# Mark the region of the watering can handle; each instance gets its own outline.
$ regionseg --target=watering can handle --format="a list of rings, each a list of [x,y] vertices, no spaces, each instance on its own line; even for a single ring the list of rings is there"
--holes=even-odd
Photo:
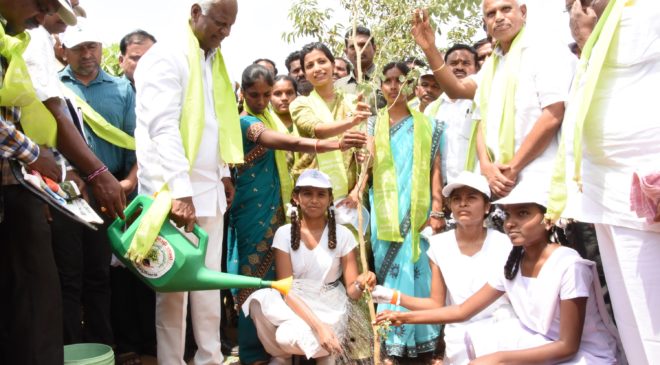
[[[192,232],[198,239],[198,250],[200,250],[203,254],[205,257],[207,248],[208,242],[208,233],[202,229],[199,225],[195,224]]]

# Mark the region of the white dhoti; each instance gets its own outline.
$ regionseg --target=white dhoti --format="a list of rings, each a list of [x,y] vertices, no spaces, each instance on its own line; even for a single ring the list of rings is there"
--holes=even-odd
[[[617,226],[601,224],[595,224],[601,257],[613,307],[614,315],[620,335],[629,363],[635,365],[656,364],[660,359],[660,232],[644,231]]]
[[[158,363],[165,365],[186,365],[184,358],[187,305],[190,299],[193,333],[198,349],[195,355],[193,365],[219,365],[223,363],[223,356],[221,352],[220,332],[221,310],[220,290],[203,291],[167,293],[158,293],[156,297],[156,322]],[[202,229],[208,233],[208,246],[205,261],[206,266],[212,270],[220,271],[221,263],[223,232],[223,215],[218,213],[216,217],[198,217],[198,223]]]

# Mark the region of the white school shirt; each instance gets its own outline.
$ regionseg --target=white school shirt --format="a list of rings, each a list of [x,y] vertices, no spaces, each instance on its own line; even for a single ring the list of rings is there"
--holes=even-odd
[[[600,287],[593,262],[582,259],[575,250],[563,246],[555,249],[545,263],[536,278],[526,277],[519,271],[512,280],[505,279],[503,271],[487,283],[496,290],[507,293],[517,315],[526,328],[547,338],[552,341],[558,340],[560,335],[560,301],[578,298],[587,298],[585,317],[579,351],[575,358],[564,363],[595,364],[615,364],[617,350],[616,329],[611,324],[607,313],[603,313],[604,307],[601,291],[596,292]]]
[[[584,126],[582,170],[583,193],[579,193],[578,186],[574,183],[573,136],[576,114],[582,100],[569,100],[562,132],[566,134],[567,160],[566,180],[570,187],[568,204],[563,216],[575,218],[586,222],[621,226],[633,229],[660,232],[660,223],[649,224],[630,210],[630,192],[633,173],[637,170],[641,176],[647,173],[660,171],[660,117],[657,113],[660,81],[660,4],[657,0],[637,0],[624,7],[619,27],[605,60]],[[578,88],[583,86],[584,78]]]
[[[472,123],[473,100],[465,99],[450,99],[444,92],[440,97],[441,103],[435,116],[436,119],[445,123],[445,150],[441,151],[444,170],[446,174],[446,179],[445,184],[451,183],[465,168]]]
[[[528,32],[521,41],[523,49],[517,86],[515,94],[515,117],[514,152],[518,150],[542,113],[542,109],[557,102],[564,102],[567,98],[575,67],[575,58],[566,47],[561,45],[555,40],[538,37],[531,37]],[[499,130],[503,109],[502,98],[498,97],[505,89],[506,80],[504,67],[508,55],[503,55],[501,50],[498,46],[494,51],[492,57],[500,57],[492,83],[492,90],[488,110],[486,130],[486,144],[492,151],[495,158],[499,158]],[[544,151],[524,168],[519,175],[518,181],[528,176],[549,184],[554,160],[558,146],[558,139],[556,136]],[[477,88],[474,101],[476,106],[472,116],[474,120],[481,120],[480,101],[480,95],[481,91]],[[477,79],[481,80],[483,73],[479,72]]]
[[[461,251],[456,240],[456,231],[452,230],[434,235],[430,239],[427,254],[430,260],[440,269],[447,288],[446,306],[460,305],[483,287],[492,276],[502,272],[512,246],[508,236],[493,229],[488,229],[486,237],[480,250],[471,256],[464,255]],[[453,365],[463,365],[469,362],[467,353],[465,349],[465,334],[471,324],[480,323],[479,330],[486,331],[502,316],[513,316],[508,298],[506,294],[465,322],[445,324],[445,340],[446,344],[445,363]]]
[[[212,63],[217,51],[215,50],[206,58],[203,51],[199,48],[203,80],[205,124],[196,159],[191,169],[183,148],[180,130],[180,119],[183,101],[188,83],[189,71],[187,54],[188,42],[185,37],[175,36],[171,40],[157,43],[141,58],[135,72],[136,96],[136,112],[137,120],[135,132],[138,169],[139,190],[140,194],[154,194],[166,183],[174,199],[178,198],[192,196],[197,216],[216,216],[218,211],[223,215],[227,207],[224,188],[220,178],[229,176],[229,169],[223,162],[219,151],[218,124],[213,101],[212,78]]]

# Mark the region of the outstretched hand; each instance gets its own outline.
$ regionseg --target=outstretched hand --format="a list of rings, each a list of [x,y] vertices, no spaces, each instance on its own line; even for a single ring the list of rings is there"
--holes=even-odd
[[[435,47],[435,34],[430,24],[428,10],[417,9],[413,11],[412,22],[412,28],[411,32],[414,40],[422,49],[426,49],[431,47]]]
[[[352,114],[352,123],[354,127],[365,121],[371,116],[371,109],[369,104],[363,101],[364,98],[362,93],[358,93],[356,100],[356,106],[354,111]]]
[[[375,324],[381,324],[382,322],[389,321],[391,325],[396,326],[400,326],[404,324],[404,323],[400,317],[402,312],[386,310],[377,314],[375,322]]]
[[[366,134],[362,131],[348,130],[342,136],[340,143],[340,148],[343,152],[351,148],[362,148],[366,144],[367,140]]]

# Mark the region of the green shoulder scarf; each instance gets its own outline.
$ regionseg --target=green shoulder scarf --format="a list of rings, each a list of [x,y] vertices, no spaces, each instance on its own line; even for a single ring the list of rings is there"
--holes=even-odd
[[[289,172],[290,171],[287,164],[287,152],[283,150],[275,150],[275,160],[280,183],[282,207],[285,207],[290,200],[293,189],[293,179]],[[275,118],[271,112],[266,108],[260,115],[252,111],[245,101],[244,101],[243,105],[246,112],[262,121],[267,128],[274,131],[284,134],[290,134],[282,122]]]
[[[400,218],[398,214],[398,198],[397,175],[391,150],[390,141],[390,118],[386,107],[379,110],[378,117],[376,122],[374,139],[375,145],[375,157],[373,169],[373,184],[375,211],[378,230],[377,238],[384,241],[401,242],[405,241],[400,232]],[[410,232],[412,236],[413,261],[417,261],[420,255],[419,230],[426,221],[431,200],[430,189],[430,178],[432,127],[427,117],[415,110],[409,109],[413,118],[413,157],[410,218],[411,222]]]
[[[492,90],[492,85],[496,70],[501,57],[494,55],[488,58],[482,68],[483,76],[477,92],[481,93],[479,106],[481,118],[480,123],[473,123],[468,149],[468,154],[466,162],[466,169],[472,171],[477,160],[477,128],[481,127],[485,139],[486,129],[486,123],[492,123],[499,122],[499,129],[498,142],[500,155],[490,157],[502,163],[507,163],[512,159],[515,153],[515,97],[518,81],[518,74],[520,70],[523,46],[522,41],[525,31],[524,26],[515,37],[507,54],[504,67],[505,77],[505,90]],[[487,121],[490,96],[502,99],[503,110],[500,121]]]
[[[180,125],[181,136],[185,154],[191,167],[195,162],[205,123],[204,96],[200,50],[199,43],[190,26],[187,27],[188,43],[187,55],[190,74],[183,102]],[[220,49],[217,48],[212,67],[213,91],[215,106],[215,112],[219,127],[220,156],[226,163],[243,163],[243,156],[242,137],[236,101]],[[171,209],[172,199],[166,183],[156,196],[152,205],[141,221],[126,255],[130,260],[141,261],[149,252],[162,226],[169,215]]]
[[[98,137],[118,147],[131,150],[135,150],[135,138],[110,123],[81,98],[66,86],[62,83],[61,88],[65,96],[75,102],[75,105],[81,108],[83,115],[83,120],[92,130]],[[53,116],[43,103],[37,99],[35,94],[35,101],[23,110],[22,124],[27,134],[37,143],[55,147],[57,140],[57,124]]]
[[[4,77],[0,82],[0,106],[13,107],[25,107],[34,101],[36,97],[34,89],[25,62],[21,56],[29,44],[30,38],[28,33],[23,32],[15,36],[12,36],[5,33],[4,26],[0,26],[0,55],[4,57],[8,63],[7,69],[5,70]]]
[[[319,170],[325,173],[330,177],[333,187],[333,195],[335,199],[345,197],[349,194],[348,177],[344,163],[342,151],[337,150],[328,152],[316,154]],[[308,100],[314,112],[323,123],[334,123],[335,121],[331,111],[321,96],[314,89],[308,97]],[[336,97],[336,103],[351,103],[352,96],[335,89]],[[333,137],[330,139],[336,139],[339,137]]]
[[[629,4],[629,0],[610,0],[607,6],[586,43],[582,52],[571,90],[571,102],[580,102],[578,109],[574,127],[573,141],[574,163],[574,179],[581,191],[581,169],[583,134],[586,117],[590,109],[595,89],[599,81],[602,68],[609,49],[617,29],[625,6]],[[566,141],[563,132],[555,161],[549,195],[548,207],[546,215],[546,219],[553,222],[558,220],[566,206],[567,198],[566,173]],[[580,86],[584,79],[584,87]]]

